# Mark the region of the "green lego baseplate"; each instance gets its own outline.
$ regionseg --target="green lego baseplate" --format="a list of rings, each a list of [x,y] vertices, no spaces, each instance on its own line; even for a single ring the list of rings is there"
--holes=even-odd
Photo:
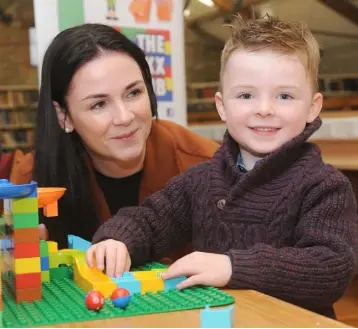
[[[231,304],[235,301],[232,296],[216,288],[210,287],[194,287],[182,290],[161,291],[156,293],[136,294],[132,295],[130,304],[124,309],[116,308],[112,303],[110,299],[105,299],[105,306],[98,312],[87,310],[85,303],[85,298],[86,294],[71,280],[67,276],[58,279],[50,282],[43,283],[42,288],[43,300],[30,303],[24,302],[18,305],[11,296],[6,284],[3,284],[3,317],[4,327],[11,328],[48,326],[63,323],[79,322],[103,319],[169,312],[203,308],[207,305],[212,306],[222,306]],[[151,263],[133,270],[149,270],[165,268],[166,266],[159,263]]]

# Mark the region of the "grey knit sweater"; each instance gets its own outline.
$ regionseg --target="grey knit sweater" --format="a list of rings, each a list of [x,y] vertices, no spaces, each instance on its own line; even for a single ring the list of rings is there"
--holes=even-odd
[[[236,164],[239,147],[227,132],[224,141],[212,160],[198,165],[171,180],[166,188],[147,198],[142,206],[121,209],[116,216],[102,225],[93,237],[93,243],[112,238],[126,243],[133,265],[139,265],[147,261],[160,258],[192,241],[195,251],[226,254],[231,258],[233,273],[227,288],[253,289],[279,298],[327,316],[334,317],[332,304],[342,296],[354,272],[356,258],[355,251],[357,236],[357,211],[355,198],[349,181],[333,167],[323,163],[319,149],[306,140],[321,126],[321,119],[315,119],[301,134],[258,162],[252,170],[246,173],[240,171]]]

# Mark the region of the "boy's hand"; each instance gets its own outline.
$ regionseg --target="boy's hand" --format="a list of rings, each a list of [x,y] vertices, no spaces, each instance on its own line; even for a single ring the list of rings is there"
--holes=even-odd
[[[48,232],[46,226],[43,224],[39,224],[39,236],[41,240],[47,240],[48,238]]]
[[[87,250],[86,255],[86,260],[89,267],[93,268],[96,263],[97,268],[102,271],[106,266],[106,275],[113,277],[117,277],[121,276],[124,271],[130,271],[131,261],[126,245],[121,242],[115,240],[109,239],[93,245]],[[95,258],[95,264],[94,263]]]
[[[229,256],[218,254],[199,252],[194,252],[176,261],[174,264],[169,267],[168,271],[162,274],[162,279],[168,279],[180,276],[187,276],[188,278],[177,286],[178,289],[183,289],[195,285],[204,285],[218,287],[222,287],[227,285],[232,275],[232,266]]]

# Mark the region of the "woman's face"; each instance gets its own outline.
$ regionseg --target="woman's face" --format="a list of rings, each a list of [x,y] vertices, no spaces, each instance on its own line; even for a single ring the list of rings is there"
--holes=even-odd
[[[70,131],[75,130],[81,138],[93,160],[98,163],[103,160],[109,162],[113,161],[126,168],[144,156],[146,142],[151,129],[152,117],[149,97],[140,68],[133,58],[124,53],[118,52],[104,52],[100,56],[81,67],[73,77],[66,100],[70,116],[65,121],[66,126]]]

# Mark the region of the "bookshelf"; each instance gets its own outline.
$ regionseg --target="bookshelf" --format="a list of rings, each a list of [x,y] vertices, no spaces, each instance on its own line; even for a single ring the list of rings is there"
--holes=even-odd
[[[33,136],[38,98],[38,86],[19,86],[0,86],[0,141],[3,151],[12,151],[19,148],[25,150],[31,149],[33,144]]]

